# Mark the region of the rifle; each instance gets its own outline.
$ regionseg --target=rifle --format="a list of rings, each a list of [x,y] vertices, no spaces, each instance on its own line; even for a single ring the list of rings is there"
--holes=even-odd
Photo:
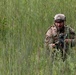
[[[57,49],[61,49],[60,50],[64,49],[65,51],[66,48],[64,39],[65,40],[67,38],[67,34],[62,33],[60,34],[59,35],[58,41],[55,43]]]
[[[57,42],[55,43],[57,50],[60,50],[62,54],[63,62],[65,60],[66,56],[66,51],[67,47],[65,41],[63,41],[67,38],[67,34],[62,33],[58,35],[60,36],[59,37]]]

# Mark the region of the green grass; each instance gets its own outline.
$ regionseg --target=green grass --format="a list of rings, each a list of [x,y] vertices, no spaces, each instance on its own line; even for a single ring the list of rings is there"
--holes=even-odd
[[[64,62],[59,58],[57,61],[56,59],[52,65],[50,58],[50,57],[46,55],[46,51],[44,47],[44,43],[45,33],[47,30],[49,26],[53,24],[53,18],[55,14],[59,13],[63,13],[65,14],[67,18],[67,22],[66,24],[70,25],[72,27],[76,30],[76,25],[75,27],[76,21],[75,22],[76,14],[76,5],[75,0],[66,0],[68,1],[62,0],[64,1],[58,0],[52,0],[54,1],[46,0],[10,0],[0,0],[0,37],[1,35],[0,40],[0,75],[76,75],[76,58],[75,60],[76,54],[76,48],[70,49],[70,53],[68,56],[67,60]]]

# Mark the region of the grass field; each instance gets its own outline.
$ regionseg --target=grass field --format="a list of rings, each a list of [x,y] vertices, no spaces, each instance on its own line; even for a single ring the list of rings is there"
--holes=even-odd
[[[52,63],[51,63],[49,55],[47,58],[45,47],[44,49],[44,43],[45,33],[47,30],[49,26],[53,24],[53,18],[55,14],[59,13],[63,13],[66,15],[67,19],[67,24],[72,27],[76,30],[76,20],[75,22],[76,16],[76,1],[74,0],[66,0],[68,1],[62,0],[52,0],[54,1],[48,0],[0,0],[0,75],[76,75],[76,47],[72,49],[70,49],[70,53],[68,56],[67,60],[64,62],[59,58],[60,59],[56,60]]]

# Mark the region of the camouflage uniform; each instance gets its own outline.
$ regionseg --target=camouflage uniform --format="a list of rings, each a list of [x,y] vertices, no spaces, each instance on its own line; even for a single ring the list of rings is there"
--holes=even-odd
[[[46,33],[45,43],[47,47],[47,44],[49,47],[49,44],[54,43],[58,41],[58,35],[62,33],[60,33],[58,32],[56,26],[54,26],[54,25],[50,27]],[[70,39],[72,39],[71,45],[74,46],[75,44],[75,39],[76,41],[75,36],[75,32],[73,28],[66,26],[65,25],[65,29],[63,33],[66,34],[68,34],[67,38]]]
[[[66,54],[69,49],[69,46],[72,47],[76,44],[76,35],[74,29],[72,29],[72,28],[65,25],[66,18],[64,14],[56,14],[54,17],[54,23],[55,21],[54,25],[50,27],[46,33],[45,41],[45,45],[48,51],[49,49],[51,54],[53,51],[51,51],[56,49],[52,49],[55,48],[56,48],[57,51],[58,47],[59,48],[63,56],[65,55],[66,57],[65,53]],[[69,40],[71,41],[67,42],[64,40]],[[60,39],[60,36],[63,35],[61,39]],[[59,44],[57,44],[55,43],[59,42]],[[63,43],[60,43],[62,42],[63,40]],[[61,42],[59,41],[61,40]],[[54,46],[55,47],[53,47],[53,46]]]
[[[50,27],[46,33],[45,41],[45,45],[47,49],[48,50],[52,51],[53,50],[51,45],[52,43],[56,43],[58,40],[59,34],[63,34],[62,33],[64,34],[64,37],[66,33],[67,35],[66,39],[71,39],[71,42],[67,44],[66,45],[67,49],[66,47],[66,53],[70,44],[71,48],[72,47],[74,46],[76,42],[76,38],[74,29],[73,29],[70,27],[64,25],[64,32],[61,32],[57,31],[57,29],[55,25],[54,25]]]

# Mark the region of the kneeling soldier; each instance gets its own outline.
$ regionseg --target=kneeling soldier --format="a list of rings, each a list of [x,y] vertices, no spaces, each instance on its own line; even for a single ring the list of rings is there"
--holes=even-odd
[[[61,50],[63,60],[65,60],[67,51],[68,51],[70,45],[70,47],[73,47],[76,43],[76,37],[75,32],[73,28],[69,27],[66,25],[65,26],[66,18],[64,14],[56,14],[54,17],[54,22],[53,26],[50,27],[46,33],[45,41],[45,45],[47,49],[49,49],[52,53],[52,50],[53,48],[60,49],[60,52]]]

